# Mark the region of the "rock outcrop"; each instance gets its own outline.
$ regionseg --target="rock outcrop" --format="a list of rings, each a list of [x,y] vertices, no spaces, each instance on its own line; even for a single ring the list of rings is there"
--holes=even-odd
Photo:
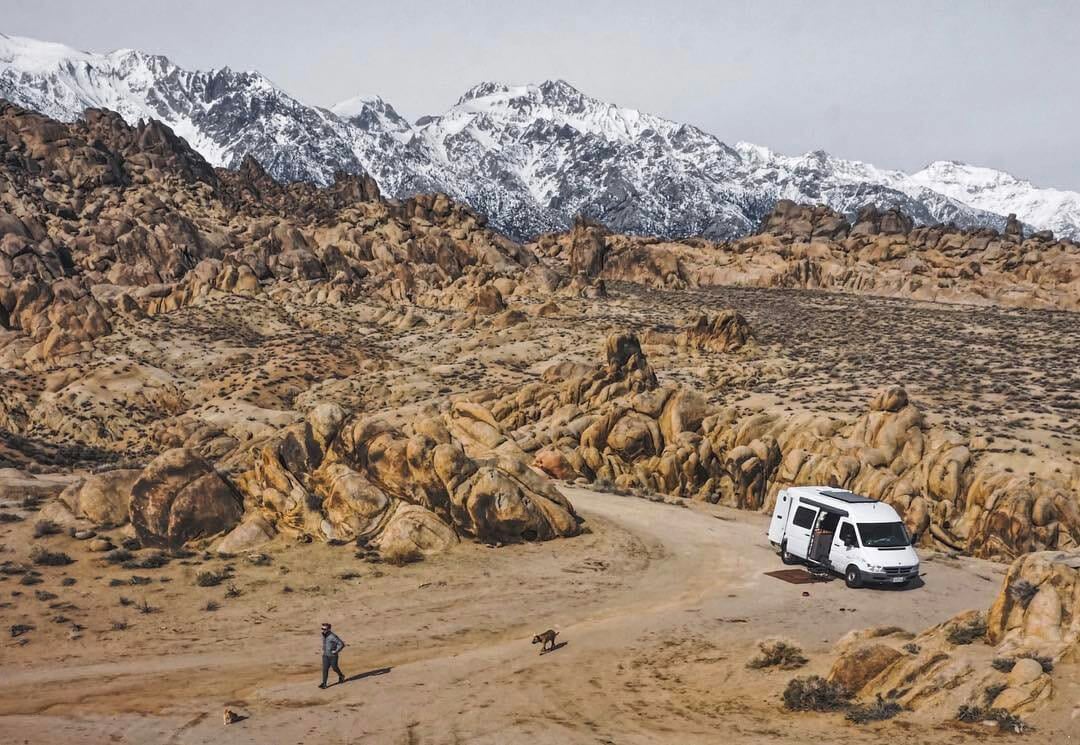
[[[1043,552],[1026,555],[1013,563],[989,614],[970,610],[914,636],[894,628],[874,629],[850,633],[836,645],[838,654],[829,678],[844,685],[852,693],[869,701],[879,697],[945,719],[953,719],[961,706],[982,709],[1001,709],[1020,716],[1038,710],[1054,693],[1055,663],[1080,660],[1080,634],[1076,625],[1080,615],[1080,553]]]
[[[1080,546],[1080,509],[1064,483],[1024,478],[980,464],[963,436],[928,424],[902,387],[882,390],[870,403],[869,411],[850,422],[807,415],[792,417],[763,413],[741,416],[733,409],[711,406],[694,390],[660,385],[635,336],[615,334],[606,342],[606,365],[584,370],[556,364],[543,375],[549,383],[526,387],[487,404],[501,432],[534,455],[534,465],[555,477],[610,481],[622,488],[635,488],[717,502],[748,509],[770,510],[778,490],[789,485],[829,484],[887,501],[901,513],[910,531],[926,543],[985,557],[1010,559],[1027,552]]]
[[[1080,309],[1080,246],[1068,240],[1055,240],[1051,233],[1036,233],[1027,237],[1014,219],[1002,234],[987,228],[964,230],[949,225],[915,226],[910,218],[895,209],[882,211],[870,205],[860,210],[854,224],[827,207],[800,205],[781,199],[763,221],[757,234],[720,243],[697,239],[672,240],[622,235],[579,223],[566,233],[541,236],[531,246],[538,254],[572,274],[588,269],[591,277],[609,281],[617,280],[670,289],[719,285],[820,289],[945,302],[1072,310]]]
[[[443,549],[451,543],[451,533],[491,542],[543,540],[576,534],[578,527],[572,506],[548,480],[509,455],[484,459],[470,457],[440,417],[419,418],[400,428],[380,418],[350,418],[337,407],[317,407],[304,423],[286,429],[260,449],[251,467],[237,476],[236,483],[254,509],[259,511],[282,532],[312,536],[322,540],[411,541],[424,551]],[[402,506],[422,507],[423,513]]]
[[[495,275],[515,274],[536,261],[529,250],[484,228],[485,219],[442,195],[423,195],[392,203],[382,200],[371,178],[341,174],[327,189],[304,183],[277,185],[251,160],[236,172],[216,172],[185,143],[158,121],[130,127],[115,113],[90,109],[84,120],[65,125],[6,103],[0,103],[0,272],[0,327],[21,333],[0,340],[27,361],[49,359],[91,350],[92,340],[109,333],[115,318],[138,313],[156,315],[191,305],[212,292],[253,293],[267,281],[319,281],[326,284],[319,290],[331,303],[354,297],[365,287],[394,300],[416,300],[479,268]],[[474,300],[486,313],[504,309],[487,287]]]
[[[131,487],[131,498],[129,503],[130,519],[139,539],[144,545],[176,548],[193,539],[209,537],[232,528],[243,516],[243,504],[239,496],[214,468],[193,451],[185,449],[173,449],[163,453],[148,464]]]

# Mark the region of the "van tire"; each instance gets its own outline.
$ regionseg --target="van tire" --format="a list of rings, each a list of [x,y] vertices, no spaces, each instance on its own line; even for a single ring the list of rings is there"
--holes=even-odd
[[[845,580],[846,586],[853,589],[857,589],[863,587],[863,580],[859,568],[852,564],[847,567],[845,571]]]
[[[798,559],[787,551],[786,545],[786,541],[781,544],[780,552],[780,556],[783,564],[788,565],[798,564]]]

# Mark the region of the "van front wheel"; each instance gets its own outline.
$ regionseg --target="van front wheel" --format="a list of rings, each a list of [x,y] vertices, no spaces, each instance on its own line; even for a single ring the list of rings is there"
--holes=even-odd
[[[859,568],[854,565],[849,565],[846,570],[845,575],[845,580],[847,587],[855,589],[861,588],[863,586],[863,582]]]
[[[781,545],[780,554],[782,562],[786,565],[792,565],[798,563],[798,559],[787,550],[786,541]]]

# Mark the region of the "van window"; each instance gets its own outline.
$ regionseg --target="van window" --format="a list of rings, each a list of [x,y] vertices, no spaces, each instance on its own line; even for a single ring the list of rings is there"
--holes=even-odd
[[[859,523],[859,529],[863,544],[868,547],[883,548],[895,548],[910,545],[911,541],[905,527],[902,523]]]
[[[812,528],[817,513],[808,507],[800,506],[797,509],[792,522],[798,527],[806,529]]]
[[[841,543],[848,545],[858,545],[854,528],[850,523],[845,522],[841,526],[839,536]]]

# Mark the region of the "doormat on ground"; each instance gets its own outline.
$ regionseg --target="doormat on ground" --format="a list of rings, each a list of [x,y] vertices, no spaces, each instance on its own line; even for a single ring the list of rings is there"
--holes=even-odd
[[[770,576],[792,584],[805,584],[831,581],[832,577],[815,575],[803,569],[785,569],[765,573],[766,576]]]

